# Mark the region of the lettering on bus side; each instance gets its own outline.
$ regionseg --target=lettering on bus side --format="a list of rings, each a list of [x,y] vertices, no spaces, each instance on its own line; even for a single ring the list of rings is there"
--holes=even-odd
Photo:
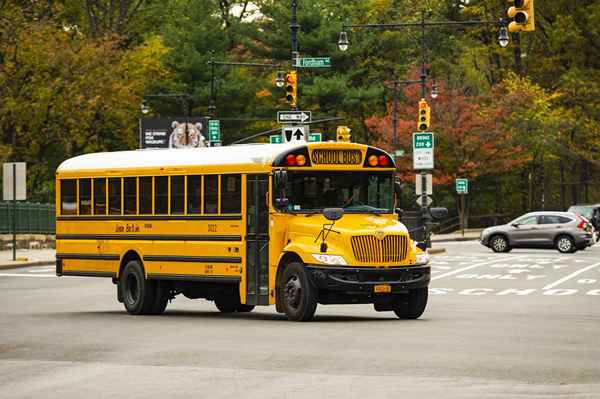
[[[116,227],[115,232],[120,233],[135,233],[140,232],[140,228],[139,225],[135,224],[124,224],[126,225],[117,224]]]
[[[217,224],[208,224],[208,232],[211,232],[216,233],[217,231]]]

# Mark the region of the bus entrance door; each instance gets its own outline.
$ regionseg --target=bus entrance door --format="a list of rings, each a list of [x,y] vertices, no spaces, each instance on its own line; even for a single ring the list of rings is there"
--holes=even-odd
[[[268,174],[256,174],[254,175],[247,175],[246,222],[247,226],[246,243],[246,304],[251,305],[269,305],[269,284],[268,271],[269,217],[267,200],[268,188]]]

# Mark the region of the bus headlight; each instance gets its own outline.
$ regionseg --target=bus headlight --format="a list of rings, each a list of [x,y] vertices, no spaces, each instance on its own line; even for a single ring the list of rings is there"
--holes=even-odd
[[[347,265],[347,263],[343,257],[339,255],[317,254],[312,254],[313,258],[322,263],[329,265]]]
[[[430,257],[428,253],[426,252],[421,252],[416,254],[416,264],[428,264],[430,259]]]

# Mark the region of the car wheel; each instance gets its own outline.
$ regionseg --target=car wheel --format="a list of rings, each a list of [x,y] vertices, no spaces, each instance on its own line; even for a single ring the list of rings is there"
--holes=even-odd
[[[308,321],[312,319],[316,310],[317,304],[317,291],[311,282],[304,265],[298,262],[290,262],[287,266],[282,275],[283,282],[280,285],[283,291],[281,297],[283,310],[289,320],[294,321]]]
[[[422,315],[426,307],[428,299],[428,288],[418,288],[410,291],[408,294],[396,296],[392,305],[393,310],[397,317],[401,319],[417,319]]]
[[[499,253],[507,252],[510,251],[510,247],[508,241],[504,236],[500,235],[496,235],[490,238],[490,245],[493,251]]]
[[[571,237],[566,235],[561,235],[563,236],[559,236],[556,240],[556,247],[559,252],[564,253],[572,253],[576,251],[576,249],[574,241]]]
[[[123,297],[123,303],[128,313],[134,315],[153,314],[153,311],[159,311],[156,296],[157,290],[155,281],[147,280],[140,262],[135,259],[127,263],[119,280],[120,287]]]

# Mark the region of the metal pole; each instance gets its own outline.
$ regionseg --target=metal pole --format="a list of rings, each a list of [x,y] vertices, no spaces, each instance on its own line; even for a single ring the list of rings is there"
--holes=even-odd
[[[462,235],[464,238],[465,232],[465,194],[461,193],[460,195],[461,201],[461,226]]]
[[[429,233],[430,220],[427,201],[427,172],[424,170],[421,171],[421,180],[423,188],[421,202],[423,215],[422,219],[423,223],[423,231],[424,231],[426,247],[430,249],[431,245]],[[425,35],[426,31],[425,14],[424,9],[421,14],[421,62],[422,64],[420,82],[421,80],[421,95],[424,100],[426,96],[426,46]]]
[[[425,99],[426,95],[426,50],[425,31],[426,27],[425,18],[425,11],[422,11],[421,22],[421,59],[422,63],[421,76],[421,88],[422,98]]]
[[[397,80],[394,81],[393,104],[393,115],[392,119],[393,127],[393,145],[394,151],[397,149],[398,141],[397,122],[398,124],[398,96],[397,94],[398,84]]]
[[[16,261],[16,164],[17,163],[13,162],[13,179],[12,202],[12,231],[13,235],[12,239],[12,243],[13,261]]]
[[[214,50],[211,54],[211,60],[209,61],[211,68],[211,91],[209,109],[208,109],[210,118],[214,118],[216,115],[216,96],[215,69]]]
[[[292,69],[297,71],[296,64],[296,59],[299,58],[298,41],[298,31],[300,27],[297,20],[297,0],[291,0],[291,12],[292,10],[290,29],[291,29],[292,51],[291,55],[292,57]],[[298,110],[298,95],[296,95],[296,105],[291,107],[292,112]],[[297,82],[298,84],[298,77]]]

